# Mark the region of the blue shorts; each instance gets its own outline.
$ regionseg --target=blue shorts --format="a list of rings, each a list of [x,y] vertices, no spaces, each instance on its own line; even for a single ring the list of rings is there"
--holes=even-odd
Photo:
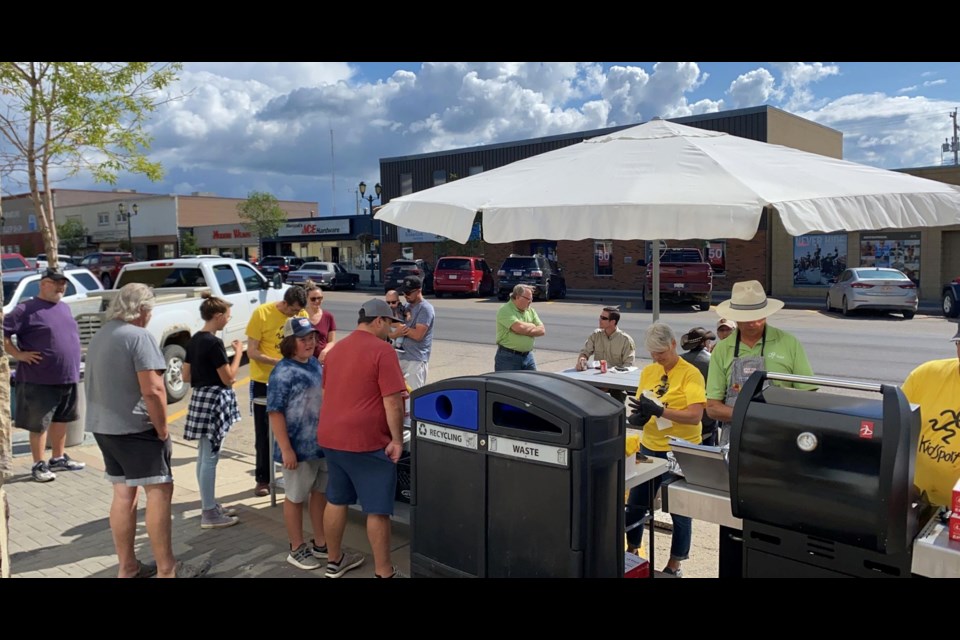
[[[393,515],[397,476],[396,465],[383,450],[368,452],[351,452],[322,448],[327,461],[328,475],[326,490],[327,501],[333,505],[344,506],[358,503],[358,498],[364,514]]]

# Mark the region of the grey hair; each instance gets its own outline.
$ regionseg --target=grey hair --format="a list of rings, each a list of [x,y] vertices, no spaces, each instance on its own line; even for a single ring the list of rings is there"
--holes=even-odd
[[[656,353],[670,350],[673,346],[676,340],[675,334],[668,324],[660,323],[654,323],[648,329],[645,336],[645,346],[648,351]]]
[[[126,322],[131,322],[139,318],[143,310],[152,311],[154,306],[155,298],[153,289],[143,283],[129,283],[121,288],[111,301],[106,312],[106,320],[120,320]]]
[[[530,285],[518,284],[513,289],[509,297],[513,300],[520,298],[525,291],[530,291],[532,296],[533,289]]]

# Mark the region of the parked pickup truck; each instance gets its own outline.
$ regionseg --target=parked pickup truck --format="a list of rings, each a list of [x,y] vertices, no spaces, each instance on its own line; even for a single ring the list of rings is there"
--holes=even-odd
[[[84,349],[104,322],[104,312],[109,301],[126,284],[136,282],[147,284],[155,289],[156,299],[152,317],[147,327],[162,349],[166,363],[165,381],[168,403],[179,401],[187,394],[189,386],[182,378],[182,368],[186,354],[185,347],[190,337],[204,326],[200,313],[202,294],[207,291],[232,303],[231,318],[220,336],[227,348],[228,355],[232,355],[231,343],[235,338],[246,344],[245,329],[253,310],[262,303],[281,300],[286,287],[277,275],[272,281],[267,279],[247,262],[233,259],[194,259],[158,260],[128,264],[121,270],[113,290],[89,292],[88,296],[98,295],[103,298],[99,313],[80,314],[76,317],[80,331],[81,343]]]
[[[945,316],[950,318],[954,318],[960,316],[960,276],[945,284],[942,290],[942,309]]]
[[[713,271],[709,262],[704,260],[701,250],[696,248],[660,248],[660,301],[689,302],[696,304],[702,312],[710,309],[713,283]],[[652,263],[647,265],[645,280],[642,295],[646,309],[652,308],[652,294],[653,273]]]

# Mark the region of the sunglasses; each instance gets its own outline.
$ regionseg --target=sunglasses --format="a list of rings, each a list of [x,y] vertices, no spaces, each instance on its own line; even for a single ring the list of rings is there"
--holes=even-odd
[[[318,302],[323,300],[323,299],[322,295],[321,297],[312,297],[308,299],[312,302]]]
[[[392,301],[388,301],[386,302],[390,305],[397,305],[399,302],[399,300],[394,300]]]
[[[662,397],[668,392],[669,388],[669,381],[667,375],[663,375],[661,378],[660,383],[654,390],[658,398]]]
[[[606,321],[610,320],[610,317],[606,316],[599,316],[600,320],[602,320]]]

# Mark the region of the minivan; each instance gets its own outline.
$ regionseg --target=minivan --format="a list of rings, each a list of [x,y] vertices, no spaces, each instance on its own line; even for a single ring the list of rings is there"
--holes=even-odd
[[[440,258],[437,262],[434,273],[434,295],[439,298],[446,294],[462,293],[477,296],[489,296],[493,295],[495,288],[492,270],[483,258],[474,256],[448,256]]]

